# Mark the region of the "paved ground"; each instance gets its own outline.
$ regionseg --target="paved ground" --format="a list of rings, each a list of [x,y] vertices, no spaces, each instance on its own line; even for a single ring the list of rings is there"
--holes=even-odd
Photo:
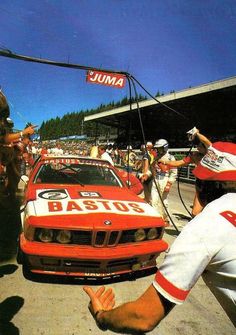
[[[103,333],[96,326],[87,309],[88,299],[82,290],[83,282],[77,281],[68,283],[35,281],[26,280],[22,275],[21,266],[17,265],[15,258],[16,238],[19,228],[19,211],[16,203],[5,199],[1,199],[0,221],[0,335],[81,335],[94,334],[98,335]],[[215,299],[200,278],[184,305],[176,307],[169,315],[151,334],[168,335],[235,335],[235,329]],[[106,284],[113,287],[117,296],[117,304],[136,298],[149,286],[155,274],[149,274],[148,276],[131,281],[115,282]],[[170,207],[170,212],[177,228],[179,231],[188,221],[188,214],[181,203],[175,186],[171,192]],[[192,185],[180,184],[181,195],[189,211],[193,199],[194,189]],[[177,234],[175,228],[171,227],[166,230],[165,238],[171,245]],[[164,255],[158,259],[158,265],[162,262]],[[108,335],[114,333],[107,331]]]

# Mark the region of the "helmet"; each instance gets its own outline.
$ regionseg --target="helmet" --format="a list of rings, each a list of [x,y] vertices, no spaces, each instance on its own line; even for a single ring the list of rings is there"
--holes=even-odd
[[[167,140],[163,139],[160,139],[156,141],[154,145],[154,148],[162,148],[162,146],[165,151],[169,150],[168,149],[168,144]]]
[[[128,145],[127,148],[127,150],[132,150],[132,146],[130,145]]]

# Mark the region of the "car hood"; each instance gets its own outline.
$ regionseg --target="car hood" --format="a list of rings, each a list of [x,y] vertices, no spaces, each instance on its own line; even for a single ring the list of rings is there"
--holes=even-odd
[[[117,217],[125,216],[127,221],[128,221],[135,216],[143,217],[143,221],[160,218],[159,213],[152,207],[140,198],[125,188],[121,188],[113,187],[107,188],[96,186],[97,187],[81,188],[69,188],[41,188],[35,190],[35,199],[29,200],[25,209],[25,215],[39,218],[46,217],[51,221],[56,216],[60,218],[58,222],[65,218],[70,218],[71,224],[76,219],[78,223],[78,217],[79,215],[81,220],[83,216],[87,218],[82,220],[89,220],[88,218],[96,217],[98,221],[102,221],[113,218],[117,221]]]

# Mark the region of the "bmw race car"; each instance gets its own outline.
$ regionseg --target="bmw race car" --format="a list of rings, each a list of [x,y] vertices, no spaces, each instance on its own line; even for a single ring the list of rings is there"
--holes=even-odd
[[[168,245],[162,238],[164,229],[164,222],[158,212],[132,191],[132,185],[127,185],[122,173],[105,160],[72,156],[65,156],[59,157],[44,155],[37,161],[31,173],[25,193],[22,216],[22,232],[19,239],[18,262],[23,264],[23,270],[32,273],[69,276],[88,277],[110,277],[148,269],[156,268],[156,259],[159,254],[167,249]]]

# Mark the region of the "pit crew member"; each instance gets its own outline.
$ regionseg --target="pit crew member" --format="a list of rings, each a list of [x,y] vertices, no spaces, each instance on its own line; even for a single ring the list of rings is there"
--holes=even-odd
[[[160,159],[170,161],[175,161],[175,157],[168,152],[168,141],[164,139],[160,139],[155,142],[154,147],[157,153],[157,155],[152,165],[152,171],[154,178],[152,185],[151,192],[151,203],[154,208],[156,208],[166,222],[166,225],[170,225],[169,224],[168,216],[165,210],[164,205],[168,210],[168,197],[172,184],[176,181],[177,175],[177,168],[171,167],[160,162],[159,161]]]
[[[147,332],[153,330],[175,305],[183,303],[200,276],[202,276],[205,282],[220,303],[232,322],[236,327],[236,310],[235,306],[236,298],[236,213],[235,209],[236,199],[236,144],[225,142],[216,142],[211,145],[206,154],[194,171],[195,176],[201,180],[204,186],[199,192],[201,200],[209,202],[207,206],[185,227],[172,245],[163,263],[156,274],[154,281],[149,287],[137,300],[129,302],[114,308],[115,300],[113,290],[101,287],[94,292],[91,287],[85,286],[84,291],[88,294],[91,301],[89,306],[90,310],[98,325],[103,330],[108,329],[122,333]]]

